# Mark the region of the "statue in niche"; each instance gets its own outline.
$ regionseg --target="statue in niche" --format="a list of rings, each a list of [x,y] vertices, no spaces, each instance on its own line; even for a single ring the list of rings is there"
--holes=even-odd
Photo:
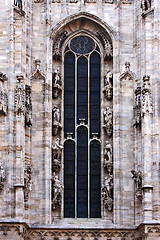
[[[25,113],[25,125],[29,127],[32,126],[32,119],[31,121],[32,115],[32,109],[31,94],[31,87],[27,85],[25,87],[26,94],[25,109],[26,110]]]
[[[150,87],[150,76],[144,76],[143,79],[143,83],[142,98],[142,111],[143,117],[146,113],[151,114],[153,113],[152,99]]]
[[[55,175],[55,171],[53,174],[52,182],[53,180],[53,210],[55,210],[61,206],[61,202],[62,190],[62,185],[59,179],[58,180],[58,176]]]
[[[52,117],[53,115],[52,119],[53,117],[52,131],[54,136],[56,136],[58,132],[58,129],[61,128],[60,119],[60,111],[57,106],[54,106],[53,110],[52,111]]]
[[[27,202],[29,198],[29,193],[32,189],[31,190],[32,184],[31,178],[32,172],[32,170],[31,165],[29,165],[25,168],[24,173],[24,201]]]
[[[110,100],[113,98],[113,88],[112,83],[113,79],[113,75],[111,71],[109,71],[105,77],[105,86],[102,90],[109,101]]]
[[[104,110],[104,124],[103,126],[106,131],[107,135],[110,137],[112,135],[113,129],[113,114],[112,110],[108,107],[107,107],[105,112]]]
[[[58,171],[59,171],[61,163],[61,156],[63,147],[64,146],[60,145],[60,140],[58,137],[55,142],[52,146],[53,156],[53,170],[57,172]]]
[[[113,165],[112,159],[113,155],[112,150],[112,145],[108,142],[110,141],[106,141],[105,143],[104,152],[104,168],[106,168],[109,174],[110,175],[112,171]]]
[[[25,95],[24,80],[22,75],[18,75],[17,78],[17,83],[15,93],[15,112],[19,117],[20,115],[25,113]]]
[[[53,97],[56,98],[57,98],[60,92],[61,90],[62,92],[62,87],[61,86],[62,82],[61,81],[61,76],[59,70],[56,70],[53,75]]]
[[[105,181],[102,187],[102,196],[104,204],[104,205],[108,211],[112,211],[113,207],[113,176],[111,175],[107,176],[109,177],[105,177]]]
[[[133,109],[134,117],[134,122],[133,126],[137,128],[138,126],[140,129],[141,125],[141,87],[138,87],[135,91],[135,105]]]
[[[132,178],[134,179],[135,183],[136,192],[136,196],[141,202],[143,198],[142,189],[142,175],[141,171],[137,171],[133,170],[131,172],[133,176]]]
[[[1,192],[4,186],[5,177],[5,173],[4,169],[2,165],[2,163],[0,163],[0,190]]]

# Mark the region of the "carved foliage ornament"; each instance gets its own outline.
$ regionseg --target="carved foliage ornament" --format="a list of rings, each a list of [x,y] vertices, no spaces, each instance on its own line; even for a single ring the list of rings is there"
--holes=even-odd
[[[29,194],[31,190],[32,182],[31,183],[32,170],[31,165],[30,165],[26,166],[26,167],[24,171],[24,201],[27,202],[29,198]]]
[[[113,50],[112,46],[111,39],[109,39],[109,38],[105,33],[101,31],[97,31],[97,37],[99,38],[103,45],[104,51],[104,56],[105,60],[110,59],[114,58],[113,57]]]
[[[58,60],[62,59],[61,58],[62,53],[61,50],[62,45],[66,38],[68,34],[68,32],[64,30],[65,31],[60,32],[59,34],[54,41],[53,46],[53,50],[52,55],[53,53],[53,59]]]
[[[5,178],[5,173],[2,163],[0,163],[0,192],[3,190]]]
[[[142,116],[144,116],[146,114],[152,114],[153,112],[152,99],[150,87],[150,76],[144,76],[143,79],[143,83],[142,98]]]
[[[6,79],[7,81],[7,79],[6,75],[1,72],[0,73],[0,112],[4,114],[5,115],[7,115],[8,99],[7,90],[5,88],[5,84],[4,86]]]

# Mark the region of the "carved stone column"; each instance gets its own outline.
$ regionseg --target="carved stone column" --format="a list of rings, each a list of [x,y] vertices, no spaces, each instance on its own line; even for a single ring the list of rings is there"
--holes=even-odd
[[[151,221],[152,219],[152,189],[153,191],[152,182],[152,175],[151,170],[152,166],[151,151],[152,151],[151,146],[151,136],[152,130],[151,130],[152,110],[152,100],[150,86],[150,77],[148,76],[144,76],[143,79],[142,101],[142,155],[143,175],[143,216],[144,216],[143,220],[146,221]]]
[[[18,75],[17,78],[17,83],[15,91],[15,124],[16,144],[16,149],[15,170],[15,217],[19,219],[23,219],[24,197],[23,193],[24,183],[24,165],[23,167],[24,159],[24,154],[25,134],[24,124],[25,112],[25,90],[24,79],[22,75]]]

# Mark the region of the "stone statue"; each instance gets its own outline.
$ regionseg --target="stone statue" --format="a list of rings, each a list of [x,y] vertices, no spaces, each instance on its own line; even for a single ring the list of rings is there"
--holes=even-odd
[[[0,190],[1,192],[4,186],[5,177],[5,173],[4,169],[2,165],[2,163],[0,163]]]
[[[109,101],[110,100],[111,100],[113,96],[113,90],[112,81],[113,75],[110,70],[105,77],[105,86],[102,90]]]
[[[54,136],[56,136],[58,132],[58,129],[61,128],[60,119],[60,111],[57,106],[54,106],[53,111],[52,109],[53,123],[52,128],[53,126],[52,131]]]
[[[55,175],[55,172],[52,179],[53,181],[53,210],[55,210],[61,206],[61,202],[62,190],[62,185],[59,179],[58,180],[58,176]]]
[[[53,97],[56,98],[58,97],[60,91],[62,91],[61,83],[62,85],[61,80],[61,76],[59,70],[56,70],[53,75]]]
[[[144,76],[143,79],[143,83],[142,98],[142,116],[143,116],[148,113],[148,114],[152,114],[153,112],[152,99],[150,87],[150,76]]]
[[[31,94],[31,87],[27,85],[25,87],[26,96],[25,105],[25,125],[29,127],[32,126],[32,109]]]
[[[103,127],[105,128],[106,132],[109,137],[112,135],[113,129],[113,114],[112,110],[108,107],[107,107],[105,112],[104,110],[104,123]]]
[[[32,184],[31,178],[32,172],[32,170],[31,165],[29,165],[25,168],[24,175],[24,201],[27,202],[29,198],[29,193],[32,189],[31,190]]]
[[[53,170],[55,171],[59,171],[61,162],[61,154],[63,147],[64,146],[60,145],[60,140],[61,139],[57,138],[53,146],[52,145],[53,155]]]
[[[15,113],[20,116],[20,115],[25,113],[25,95],[24,80],[22,75],[18,75],[17,78],[17,83],[15,93]]]
[[[107,141],[105,142],[104,153],[104,168],[107,168],[107,170],[110,176],[112,170],[113,164],[112,158],[113,156],[111,143],[110,145],[109,141]]]
[[[138,87],[135,91],[135,104],[133,109],[134,117],[134,121],[133,126],[137,128],[137,127],[141,127],[141,87]]]
[[[137,171],[133,170],[131,172],[133,176],[132,178],[134,179],[135,183],[136,193],[136,197],[140,200],[142,200],[143,196],[142,191],[142,175],[141,171]]]
[[[109,177],[105,177],[105,181],[102,187],[102,196],[104,204],[104,206],[109,210],[107,211],[112,211],[113,207],[113,177],[111,174]]]

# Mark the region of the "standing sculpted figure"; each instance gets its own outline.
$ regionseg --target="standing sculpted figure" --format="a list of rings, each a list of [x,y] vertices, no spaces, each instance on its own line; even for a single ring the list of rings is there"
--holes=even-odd
[[[54,98],[58,97],[59,92],[62,90],[61,83],[61,76],[59,70],[56,70],[53,75],[53,96]]]
[[[104,123],[105,123],[103,127],[104,127],[108,136],[111,136],[112,135],[113,121],[113,115],[112,110],[108,107],[107,107],[105,112],[104,110]]]
[[[0,191],[3,189],[5,177],[5,172],[3,167],[1,163],[0,164]]]
[[[55,142],[52,146],[53,154],[53,159],[61,160],[61,154],[63,147],[64,146],[60,145],[60,140],[58,137]]]
[[[105,86],[102,91],[104,92],[108,100],[111,100],[113,96],[113,90],[112,81],[113,75],[111,71],[109,71],[105,77]]]
[[[60,119],[60,112],[59,108],[55,105],[52,111],[53,121],[53,135],[56,136],[58,132],[58,129],[61,128]]]
[[[102,196],[104,204],[104,206],[109,210],[107,211],[112,211],[113,205],[113,177],[111,174],[109,177],[105,177],[105,181],[103,186],[102,187]]]
[[[61,204],[62,186],[62,185],[59,179],[58,180],[58,176],[57,175],[56,177],[54,172],[53,181],[53,208],[54,210],[58,208]]]
[[[113,153],[112,152],[112,145],[108,142],[110,141],[106,141],[105,143],[104,152],[104,168],[107,168],[108,173],[111,174],[112,168],[113,163],[112,162]]]

